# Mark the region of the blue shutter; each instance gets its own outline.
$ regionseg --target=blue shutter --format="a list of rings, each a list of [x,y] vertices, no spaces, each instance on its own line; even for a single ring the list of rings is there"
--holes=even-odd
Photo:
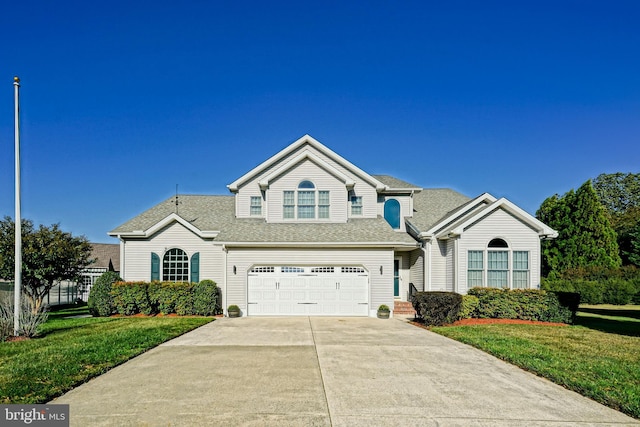
[[[190,281],[194,283],[198,283],[199,281],[199,253],[196,253],[192,255],[191,259],[190,270],[191,274],[190,277],[191,277]]]
[[[151,253],[151,281],[158,280],[159,282],[160,278],[160,260],[159,256],[155,253]]]
[[[395,199],[390,199],[385,202],[384,207],[384,217],[385,219],[393,229],[400,229],[400,203]]]

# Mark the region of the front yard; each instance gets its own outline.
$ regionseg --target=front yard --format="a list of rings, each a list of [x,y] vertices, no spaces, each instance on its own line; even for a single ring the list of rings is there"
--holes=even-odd
[[[136,318],[67,318],[71,316],[87,314],[88,310],[84,307],[50,313],[49,319],[42,327],[41,337],[23,341],[0,343],[0,403],[44,403],[82,383],[168,340],[214,320],[210,317],[158,317]]]
[[[464,326],[433,327],[432,331],[473,346],[511,363],[631,416],[640,419],[640,306],[581,306],[575,326],[507,325],[503,324]]]

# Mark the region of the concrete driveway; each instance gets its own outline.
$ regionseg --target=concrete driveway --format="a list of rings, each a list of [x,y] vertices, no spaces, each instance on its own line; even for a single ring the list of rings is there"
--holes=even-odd
[[[220,319],[162,345],[69,392],[51,403],[70,403],[71,425],[80,426],[238,425],[365,426],[387,425],[422,426],[607,426],[640,425],[637,421],[477,350],[398,320],[381,320],[369,318],[305,318],[256,318]]]

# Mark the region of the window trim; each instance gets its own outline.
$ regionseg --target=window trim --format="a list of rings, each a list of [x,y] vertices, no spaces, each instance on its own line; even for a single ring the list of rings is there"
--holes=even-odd
[[[497,238],[491,240],[484,249],[479,249],[471,248],[467,249],[466,276],[466,280],[467,290],[479,285],[470,283],[471,272],[475,272],[482,271],[482,283],[479,287],[489,287],[499,289],[531,289],[531,250],[514,250],[506,239]],[[506,284],[503,286],[491,286],[490,280],[491,272],[506,272]],[[506,262],[506,270],[501,268],[491,268],[489,257],[493,254],[500,253],[506,253],[506,259],[502,260],[494,260],[502,263]],[[471,268],[471,252],[481,253],[482,269],[477,268]],[[522,260],[516,261],[516,258],[524,255],[521,254],[526,254],[526,268],[518,268],[523,261]],[[499,239],[506,244],[506,247],[491,245],[491,242],[495,242]],[[522,282],[522,278],[515,279],[519,273],[525,273],[525,282]]]
[[[329,220],[331,217],[331,191],[319,189],[314,182],[308,179],[303,179],[294,190],[283,190],[282,195],[282,219],[288,221],[314,221]],[[300,203],[309,201],[314,203]],[[300,215],[305,211],[309,213]],[[314,216],[309,216],[311,212]]]
[[[162,281],[167,282],[190,282],[190,258],[187,252],[180,248],[176,247],[172,247],[164,252],[161,261],[161,273]],[[165,273],[167,267],[165,267],[165,258],[173,251],[180,251],[183,255],[184,258],[181,260],[168,260],[169,266],[169,273]],[[171,263],[172,261],[177,263],[178,262],[184,263],[181,267],[175,266],[173,275],[171,272]],[[183,272],[178,275],[177,271],[179,267]],[[182,280],[179,280],[178,277],[183,278],[186,274],[186,279]]]
[[[262,197],[260,196],[250,196],[250,216],[262,216]],[[254,212],[254,208],[257,208],[258,212]],[[253,203],[257,201],[258,203],[256,204]]]
[[[363,214],[363,203],[362,196],[351,195],[350,200],[351,204],[351,208],[350,210],[351,216],[362,216]],[[355,211],[359,209],[359,213]]]

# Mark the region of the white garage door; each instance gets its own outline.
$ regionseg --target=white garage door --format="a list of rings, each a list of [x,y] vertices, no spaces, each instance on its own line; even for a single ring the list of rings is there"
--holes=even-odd
[[[309,315],[368,316],[368,274],[363,267],[355,266],[325,266],[321,267],[279,266],[262,266],[251,269],[248,275],[248,315]]]

